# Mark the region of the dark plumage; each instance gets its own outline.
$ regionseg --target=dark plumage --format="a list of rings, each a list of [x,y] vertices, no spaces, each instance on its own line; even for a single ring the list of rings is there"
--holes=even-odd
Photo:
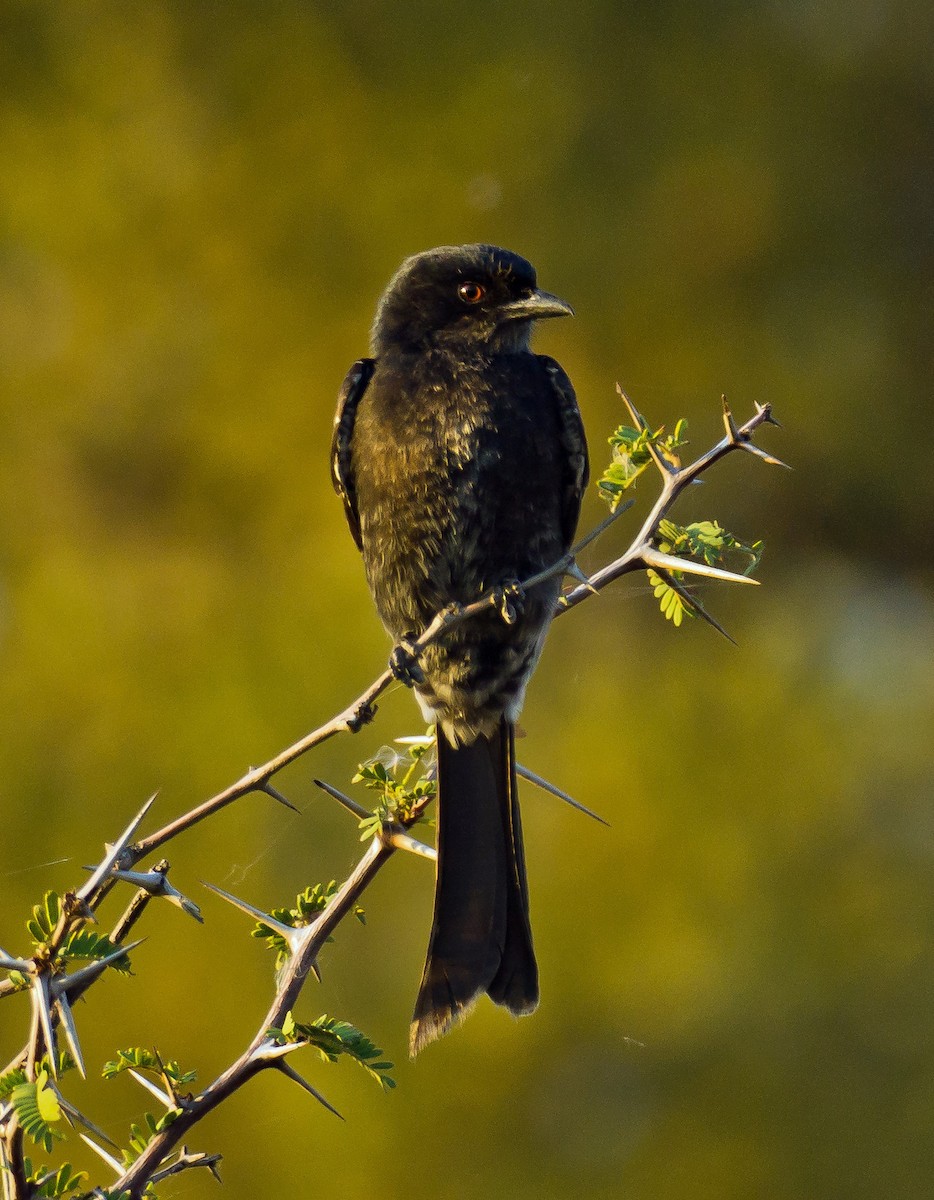
[[[557,362],[528,350],[533,320],[572,313],[569,305],[537,289],[533,266],[516,254],[491,246],[441,247],[405,260],[380,299],[372,334],[373,357],[354,363],[340,392],[332,451],[332,470],[379,614],[396,643],[418,634],[439,610],[452,602],[469,603],[490,590],[530,577],[560,559],[572,544],[588,470],[585,439],[572,386]],[[555,576],[526,592],[510,625],[493,609],[455,627],[422,654],[416,694],[426,718],[438,724],[438,865],[434,918],[428,955],[412,1026],[412,1053],[449,1029],[483,991],[515,1014],[530,1012],[538,1002],[538,980],[530,930],[513,746],[514,724],[558,599],[560,580]]]

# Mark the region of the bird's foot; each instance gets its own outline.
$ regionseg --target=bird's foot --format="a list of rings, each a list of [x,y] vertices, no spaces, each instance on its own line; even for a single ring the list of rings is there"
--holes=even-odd
[[[525,600],[525,592],[518,580],[512,580],[500,585],[493,589],[491,597],[492,603],[505,623],[510,625],[515,624],[522,614]]]
[[[389,668],[394,677],[406,686],[410,688],[424,682],[424,674],[418,660],[419,652],[415,645],[415,634],[407,634],[401,638],[392,651],[389,660]]]

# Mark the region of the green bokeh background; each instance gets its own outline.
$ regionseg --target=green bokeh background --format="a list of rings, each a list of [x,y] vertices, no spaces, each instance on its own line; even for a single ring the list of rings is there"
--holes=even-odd
[[[22,917],[47,887],[70,887],[150,791],[165,819],[211,794],[336,711],[381,669],[388,650],[326,470],[333,401],[347,365],[365,351],[374,299],[402,256],[434,244],[487,239],[523,252],[579,315],[539,334],[575,380],[597,464],[620,414],[617,379],[656,425],[687,416],[694,450],[719,437],[718,396],[725,391],[742,417],[767,400],[786,424],[761,440],[796,468],[792,476],[737,454],[678,510],[766,540],[761,589],[704,590],[739,649],[696,622],[675,632],[641,581],[628,580],[557,624],[527,702],[522,759],[609,818],[607,830],[530,789],[523,804],[544,1001],[534,1018],[516,1023],[484,1002],[465,1028],[410,1065],[404,1047],[431,907],[430,870],[415,858],[392,862],[368,895],[369,926],[345,929],[304,998],[303,1016],[327,1011],[359,1023],[398,1064],[398,1091],[386,1097],[352,1066],[301,1065],[348,1119],[340,1124],[280,1079],[258,1080],[197,1131],[196,1146],[223,1152],[227,1196],[735,1198],[929,1197],[934,1166],[934,899],[931,383],[932,16],[921,0],[530,4],[244,3],[55,4],[5,0],[0,7],[0,780],[0,945],[23,950]],[[348,870],[360,850],[352,824],[310,784],[315,773],[344,785],[358,760],[418,724],[412,698],[398,688],[362,736],[332,743],[279,778],[302,816],[250,797],[172,846],[173,879],[205,906],[203,929],[171,909],[151,912],[135,980],[109,979],[78,1013],[89,1063],[99,1065],[117,1045],[154,1043],[210,1079],[247,1041],[270,998],[270,965],[238,916],[199,887],[203,877],[265,906]],[[124,1080],[73,1086],[71,1096],[115,1137],[145,1108],[143,1093]],[[0,1011],[0,1056],[12,1054],[27,1025],[26,1001],[13,997]],[[163,1195],[213,1196],[213,1182],[192,1177],[163,1187]],[[620,525],[585,560],[595,566],[626,541]]]

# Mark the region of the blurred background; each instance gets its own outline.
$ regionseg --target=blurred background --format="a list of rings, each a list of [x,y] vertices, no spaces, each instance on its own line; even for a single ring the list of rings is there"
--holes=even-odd
[[[150,829],[233,781],[345,705],[383,668],[388,649],[327,472],[332,408],[347,366],[365,351],[375,299],[403,256],[437,244],[485,239],[521,251],[579,315],[540,330],[538,348],[559,357],[577,386],[598,475],[621,415],[618,380],[655,426],[686,416],[694,453],[719,438],[722,391],[743,419],[768,400],[786,426],[760,438],[795,474],[735,454],[676,510],[766,542],[760,589],[705,588],[703,599],[739,642],[737,649],[700,623],[666,624],[643,579],[630,578],[557,623],[525,708],[522,759],[610,820],[608,830],[528,787],[523,808],[543,995],[539,1013],[518,1024],[484,1001],[465,1027],[410,1065],[405,1044],[431,909],[431,868],[412,858],[392,862],[367,895],[368,926],[342,929],[299,1015],[333,1014],[358,1023],[397,1064],[398,1090],[386,1096],[354,1065],[299,1064],[348,1119],[340,1124],[283,1080],[258,1080],[199,1129],[193,1146],[223,1153],[227,1196],[668,1198],[925,1197],[934,1171],[934,810],[934,602],[931,591],[932,13],[920,0],[780,0],[719,4],[315,2],[54,5],[6,0],[0,9],[0,780],[0,945],[25,950],[24,917],[46,889],[73,886],[150,792],[160,790]],[[78,1013],[91,1073],[120,1045],[154,1044],[208,1081],[247,1043],[271,996],[271,963],[240,917],[199,886],[205,878],[265,907],[348,871],[361,850],[353,823],[311,785],[314,774],[346,787],[357,763],[394,737],[421,731],[413,698],[396,688],[362,735],[333,742],[278,778],[302,815],[251,796],[171,846],[172,878],[205,908],[204,928],[172,909],[150,910],[133,980],[109,978]],[[127,1077],[71,1086],[70,1097],[118,1139],[147,1103]],[[15,996],[0,1011],[0,1056],[5,1062],[27,1031],[27,1001]],[[627,544],[638,510],[587,553],[592,568]],[[161,1195],[215,1196],[214,1182],[192,1176],[164,1184]],[[592,491],[583,527],[603,515]]]

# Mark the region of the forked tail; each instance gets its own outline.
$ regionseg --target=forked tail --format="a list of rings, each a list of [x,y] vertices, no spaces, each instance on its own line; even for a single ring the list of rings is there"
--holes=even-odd
[[[477,997],[483,992],[518,1016],[533,1011],[538,1002],[538,973],[532,944],[527,887],[517,792],[513,725],[503,717],[496,733],[468,744],[453,746],[438,726],[437,869],[434,914],[428,952],[411,1028],[410,1051],[413,1056],[464,1018]]]

